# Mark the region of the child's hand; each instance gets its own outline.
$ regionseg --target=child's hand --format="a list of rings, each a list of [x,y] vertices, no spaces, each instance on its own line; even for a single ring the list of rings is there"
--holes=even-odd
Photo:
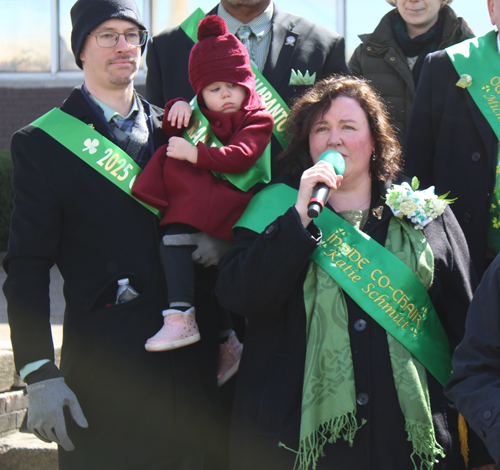
[[[176,101],[172,106],[168,114],[167,119],[173,127],[180,129],[188,126],[192,111],[190,106],[187,102],[183,101]]]
[[[170,137],[166,153],[167,157],[171,157],[180,160],[186,160],[194,164],[198,163],[197,162],[198,156],[198,148],[187,141],[183,138],[179,137]]]

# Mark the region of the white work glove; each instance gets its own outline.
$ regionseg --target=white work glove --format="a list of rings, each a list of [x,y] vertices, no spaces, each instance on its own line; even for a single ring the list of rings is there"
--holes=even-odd
[[[63,411],[63,406],[68,406],[73,418],[78,425],[83,428],[87,428],[88,424],[75,395],[64,382],[64,378],[60,377],[39,382],[27,386],[27,390],[29,402],[28,409],[28,420],[27,424],[30,431],[40,439],[46,442],[55,442],[63,447],[65,451],[71,451],[75,448],[67,434]]]
[[[163,238],[163,242],[165,246],[174,245],[194,245],[198,248],[192,252],[192,259],[196,264],[200,264],[206,267],[213,265],[217,265],[220,258],[228,249],[232,247],[233,243],[225,240],[214,237],[204,232],[199,232],[191,234],[183,234],[165,235]]]

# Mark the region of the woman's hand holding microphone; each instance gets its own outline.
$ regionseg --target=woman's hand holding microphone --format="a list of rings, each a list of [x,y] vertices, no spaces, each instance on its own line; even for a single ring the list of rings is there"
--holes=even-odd
[[[301,219],[302,224],[307,227],[313,218],[317,217],[323,208],[329,196],[330,192],[338,189],[341,184],[345,167],[345,163],[341,154],[335,151],[328,151],[321,154],[314,166],[304,171],[302,175],[297,200],[295,207]]]

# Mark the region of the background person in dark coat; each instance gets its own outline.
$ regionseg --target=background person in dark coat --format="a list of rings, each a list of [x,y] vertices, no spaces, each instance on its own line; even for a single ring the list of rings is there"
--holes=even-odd
[[[424,59],[427,54],[447,47],[474,36],[473,32],[462,18],[458,18],[453,10],[448,6],[453,0],[385,0],[396,8],[385,15],[372,33],[359,36],[362,42],[355,50],[348,64],[349,71],[355,75],[364,77],[379,91],[387,106],[397,130],[398,140],[403,141],[419,77]]]
[[[12,141],[14,204],[8,250],[3,262],[7,275],[4,287],[16,366],[27,383],[29,400],[28,425],[44,440],[59,442],[59,467],[66,470],[111,469],[201,469],[207,437],[216,433],[214,418],[218,345],[214,299],[198,288],[196,301],[208,322],[199,324],[204,336],[201,342],[178,351],[150,354],[144,348],[144,342],[162,326],[160,312],[166,301],[166,290],[158,249],[160,238],[156,216],[43,130],[30,125],[14,134]],[[124,149],[140,166],[144,166],[156,147],[166,143],[161,127],[163,112],[135,94],[133,81],[138,69],[144,27],[133,0],[79,0],[72,8],[72,46],[77,64],[83,67],[86,85],[73,90],[60,109],[83,123],[83,135],[91,127],[100,134],[94,141],[75,145],[101,158],[107,147],[101,137]],[[63,276],[66,305],[60,371],[55,365],[49,318],[49,271],[54,262]],[[140,295],[134,299],[115,306],[117,281],[126,277]],[[128,124],[132,131],[119,131],[117,123]],[[70,405],[64,424],[63,405]],[[115,35],[116,43],[113,47],[110,35]]]
[[[409,220],[398,222],[385,204],[386,193],[399,169],[399,146],[385,114],[383,104],[366,82],[346,77],[321,81],[291,109],[293,138],[279,164],[286,175],[285,184],[299,189],[289,208],[260,233],[243,227],[236,228],[235,246],[221,258],[217,294],[222,305],[247,318],[246,340],[237,380],[230,449],[230,468],[241,470],[282,470],[294,468],[295,454],[288,449],[299,449],[299,434],[302,423],[303,396],[307,398],[306,357],[323,358],[311,362],[323,365],[317,375],[307,375],[318,386],[329,384],[321,397],[333,407],[348,396],[352,398],[355,424],[345,424],[335,442],[326,443],[317,461],[317,469],[355,470],[414,470],[420,468],[420,457],[426,458],[426,468],[455,470],[466,469],[459,448],[458,415],[452,404],[443,396],[441,383],[422,369],[422,383],[402,380],[413,392],[421,385],[430,398],[428,434],[432,428],[438,446],[442,446],[446,458],[435,454],[439,462],[433,464],[433,457],[415,453],[405,427],[405,419],[399,385],[394,378],[396,367],[391,361],[390,337],[384,329],[341,289],[339,301],[328,305],[317,301],[323,293],[329,299],[339,295],[337,286],[310,258],[317,247],[327,242],[316,224],[306,214],[313,187],[320,181],[332,188],[325,211],[334,211],[384,246],[406,225],[409,237],[422,233],[433,256],[432,282],[427,291],[453,349],[463,336],[466,312],[473,290],[467,246],[457,222],[449,209],[418,232]],[[325,150],[337,150],[345,159],[346,167],[342,180],[325,161],[313,164]],[[326,331],[318,351],[309,348],[313,335],[307,336],[306,330],[318,319],[328,326],[330,317],[336,319],[330,329],[319,328],[318,335]],[[492,461],[470,442],[470,469]],[[327,372],[351,363],[352,376],[333,379]],[[425,244],[422,237],[407,254]],[[352,390],[344,389],[346,381],[354,381]],[[334,341],[325,354],[326,341],[332,337]],[[308,314],[312,298],[315,306],[313,315]],[[401,358],[407,349],[403,348],[393,356]],[[345,347],[335,347],[347,336]],[[325,440],[331,436],[325,424]],[[311,468],[310,461],[299,469]],[[249,207],[260,197],[257,193]],[[317,290],[311,296],[311,284]],[[425,446],[428,451],[436,442]],[[421,266],[412,268],[421,273]]]
[[[259,38],[251,37],[251,41],[257,61],[257,68],[270,83],[288,105],[311,84],[331,74],[348,72],[345,61],[344,39],[333,31],[304,19],[281,10],[270,0],[223,0],[207,14],[218,14],[226,21],[230,33],[238,35],[237,30],[242,25],[248,25]],[[179,97],[191,100],[195,93],[189,83],[188,76],[188,59],[193,43],[179,26],[166,30],[155,36],[150,41],[146,59],[148,70],[146,85],[146,98],[152,103],[162,107],[170,100]],[[315,77],[302,83],[292,79],[292,70]],[[276,157],[282,149],[275,137],[272,138],[272,156]]]
[[[428,55],[424,64],[412,111],[404,144],[404,174],[418,177],[423,186],[435,185],[437,194],[449,193],[449,198],[458,198],[451,207],[466,237],[473,263],[480,278],[495,255],[488,250],[487,237],[490,218],[490,209],[496,176],[498,139],[467,90],[456,85],[460,78],[445,50]],[[500,24],[500,0],[487,0],[492,24]]]
[[[466,329],[464,338],[455,351],[453,358],[453,374],[445,389],[446,395],[456,403],[458,409],[467,420],[470,425],[484,441],[490,453],[498,465],[500,465],[500,348],[500,256],[497,256],[486,272],[478,288],[475,293],[467,315]]]

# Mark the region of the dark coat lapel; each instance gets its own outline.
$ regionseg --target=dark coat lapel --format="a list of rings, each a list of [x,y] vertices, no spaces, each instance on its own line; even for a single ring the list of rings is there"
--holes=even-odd
[[[106,121],[103,115],[95,113],[83,96],[80,87],[76,87],[71,93],[60,109],[87,124],[91,124],[96,131],[109,140],[117,145],[119,145],[110,127]],[[153,137],[153,141],[151,144],[150,152],[154,153],[155,150],[167,141],[161,129],[163,114],[163,109],[150,105],[140,97],[146,112],[150,117],[150,122],[152,127]]]
[[[290,67],[300,35],[292,30],[295,24],[291,22],[291,16],[275,7],[272,28],[272,39],[270,48],[264,69],[263,74],[277,91],[282,86],[289,85],[283,81],[289,80]],[[294,41],[289,40],[292,36]]]
[[[468,106],[473,117],[473,122],[477,129],[479,134],[484,142],[487,149],[489,149],[492,153],[491,155],[497,156],[496,146],[497,142],[496,136],[492,128],[484,116],[475,103],[473,99],[468,91],[464,90],[465,96],[465,100]],[[497,162],[495,157],[494,162],[495,166]]]
[[[104,117],[101,120],[93,111],[85,100],[79,87],[76,87],[71,93],[64,103],[61,109],[65,112],[73,116],[87,124],[92,124],[95,130],[112,142],[117,144],[116,140],[110,128],[105,122]]]

